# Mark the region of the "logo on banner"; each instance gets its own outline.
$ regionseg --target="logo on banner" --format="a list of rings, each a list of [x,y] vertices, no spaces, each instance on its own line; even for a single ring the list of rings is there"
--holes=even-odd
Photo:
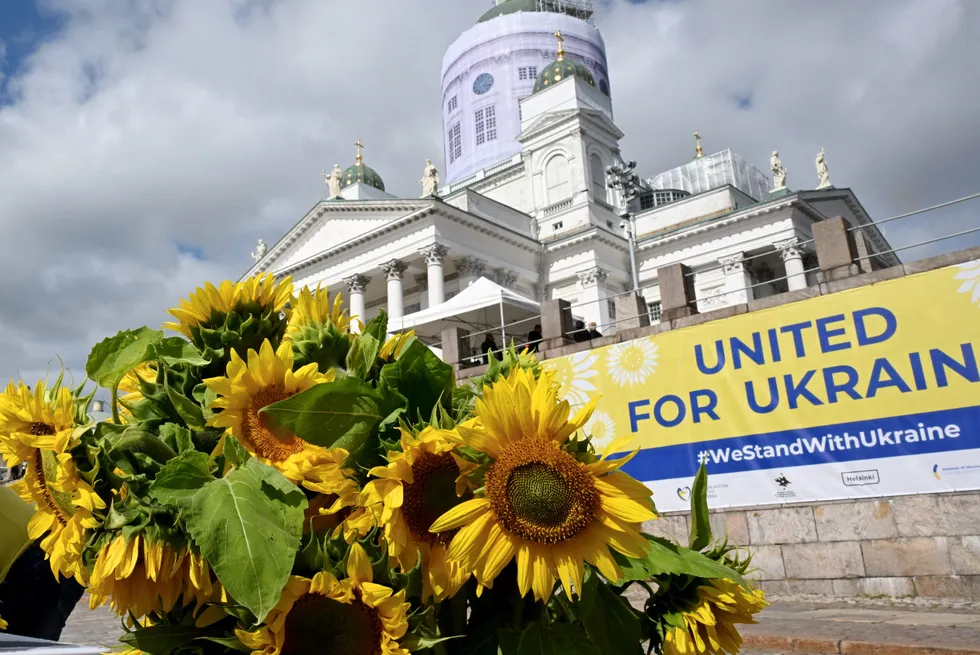
[[[691,488],[689,487],[677,488],[677,494],[680,499],[686,501],[690,498],[691,492]]]
[[[796,492],[789,488],[792,484],[789,478],[780,472],[780,475],[774,479],[779,488],[774,494],[776,498],[785,499],[795,498],[797,496]]]
[[[937,480],[941,480],[942,478],[939,472],[939,468],[938,464],[933,466],[933,474]]]
[[[862,471],[845,472],[841,473],[843,484],[846,486],[855,486],[876,485],[880,483],[880,476],[878,470],[866,470]]]
[[[933,465],[933,475],[938,480],[943,480],[945,476],[972,475],[980,475],[980,465],[972,464],[967,464],[956,466],[948,466]]]

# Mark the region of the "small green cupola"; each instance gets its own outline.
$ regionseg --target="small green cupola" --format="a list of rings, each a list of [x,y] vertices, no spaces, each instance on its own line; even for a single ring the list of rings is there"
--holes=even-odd
[[[559,30],[555,35],[558,45],[556,60],[543,69],[536,79],[534,87],[534,93],[541,91],[569,77],[578,77],[591,86],[596,87],[594,76],[585,64],[565,58],[565,52],[563,46],[564,38]]]
[[[363,146],[359,138],[354,144],[357,148],[356,162],[344,171],[342,179],[342,183],[344,188],[348,187],[359,182],[383,191],[386,191],[382,178],[375,170],[363,163],[363,159],[361,151]]]

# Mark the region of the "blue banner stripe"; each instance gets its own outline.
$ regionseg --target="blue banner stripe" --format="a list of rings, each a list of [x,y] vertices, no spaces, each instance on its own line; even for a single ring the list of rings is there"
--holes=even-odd
[[[980,405],[965,408],[829,425],[685,444],[650,448],[641,451],[621,469],[642,482],[695,476],[700,456],[705,459],[709,473],[715,474],[906,456],[980,448]]]

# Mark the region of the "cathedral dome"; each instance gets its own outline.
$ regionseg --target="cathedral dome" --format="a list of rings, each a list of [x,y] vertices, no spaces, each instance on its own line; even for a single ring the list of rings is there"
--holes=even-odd
[[[497,17],[520,12],[546,12],[567,14],[585,20],[592,16],[592,12],[587,4],[578,5],[574,3],[564,3],[559,0],[504,0],[493,7],[481,16],[477,23],[485,22]]]
[[[359,182],[383,191],[385,191],[385,187],[382,178],[374,169],[363,163],[361,151],[362,146],[359,140],[355,144],[358,149],[355,163],[346,169],[343,174],[342,181],[343,188],[345,188]]]

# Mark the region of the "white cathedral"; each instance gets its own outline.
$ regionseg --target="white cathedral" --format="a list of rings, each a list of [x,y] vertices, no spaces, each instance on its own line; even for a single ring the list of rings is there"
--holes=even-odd
[[[704,311],[816,284],[811,224],[838,214],[855,226],[871,220],[851,189],[833,187],[821,151],[812,189],[791,190],[776,151],[770,163],[774,181],[730,149],[705,156],[697,131],[693,159],[647,179],[634,178],[632,199],[608,185],[607,167],[622,164],[619,143],[624,134],[615,124],[604,43],[587,0],[496,0],[495,5],[447,49],[442,66],[442,106],[446,178],[443,187],[431,162],[424,169],[421,198],[400,198],[386,192],[381,176],[366,163],[358,140],[356,161],[344,171],[337,167],[325,177],[330,193],[271,248],[261,242],[246,277],[262,272],[293,277],[297,287],[324,284],[344,293],[351,313],[367,321],[383,307],[389,314],[389,330],[415,329],[420,337],[437,347],[442,327],[456,324],[475,334],[494,328],[498,337],[521,343],[534,325],[535,310],[543,300],[570,300],[575,317],[609,334],[616,330],[616,298],[633,289],[633,264],[653,322],[659,320],[658,268],[680,262],[692,268],[698,310]],[[866,247],[879,266],[890,266],[898,261],[877,228],[865,229]],[[483,336],[473,336],[471,347],[476,349]]]

